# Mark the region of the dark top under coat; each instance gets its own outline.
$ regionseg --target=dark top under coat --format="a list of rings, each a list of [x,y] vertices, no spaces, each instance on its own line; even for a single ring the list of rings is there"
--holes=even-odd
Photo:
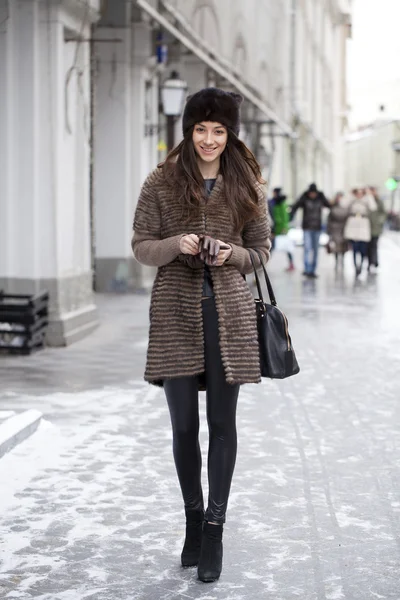
[[[203,288],[203,297],[214,297],[213,284],[209,267],[205,265],[204,275]],[[209,197],[215,185],[216,179],[205,179],[204,181],[207,194],[208,198]]]

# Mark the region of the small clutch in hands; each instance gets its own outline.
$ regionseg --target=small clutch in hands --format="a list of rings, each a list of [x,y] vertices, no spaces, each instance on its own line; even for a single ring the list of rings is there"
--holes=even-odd
[[[200,259],[204,261],[208,266],[213,266],[216,264],[218,256],[221,246],[219,242],[215,239],[210,236],[201,234],[199,237],[199,255]]]

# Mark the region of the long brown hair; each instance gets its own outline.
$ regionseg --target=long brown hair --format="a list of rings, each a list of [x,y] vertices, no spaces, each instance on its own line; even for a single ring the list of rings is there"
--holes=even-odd
[[[251,151],[234,133],[227,129],[228,135],[227,146],[221,155],[220,172],[224,181],[224,193],[236,227],[240,229],[248,222],[258,217],[262,211],[257,190],[258,184],[264,184],[259,164]],[[198,213],[201,203],[205,196],[204,181],[197,162],[197,156],[192,139],[193,126],[186,134],[180,144],[169,153],[164,162],[159,165],[163,170],[166,182],[173,187],[175,193],[182,205],[182,217],[184,221],[188,221],[193,213]]]

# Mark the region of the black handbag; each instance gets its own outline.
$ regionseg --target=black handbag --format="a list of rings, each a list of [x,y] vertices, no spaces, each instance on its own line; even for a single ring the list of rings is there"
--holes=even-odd
[[[300,369],[296,358],[288,328],[288,321],[284,313],[278,308],[274,293],[266,269],[259,252],[255,250],[258,255],[264,272],[270,303],[264,302],[262,291],[252,252],[249,250],[250,256],[254,271],[259,298],[255,299],[256,309],[261,375],[263,377],[275,379],[283,379],[299,373]]]

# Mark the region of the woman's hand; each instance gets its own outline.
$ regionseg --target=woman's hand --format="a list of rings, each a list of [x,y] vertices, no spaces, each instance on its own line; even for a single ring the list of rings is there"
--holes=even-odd
[[[231,246],[228,248],[225,247],[229,245],[219,240],[216,241],[219,243],[220,248],[215,265],[216,266],[221,266],[229,259],[231,255],[233,250]]]
[[[180,250],[182,254],[195,256],[199,255],[199,258],[209,266],[221,266],[232,255],[232,247],[219,240],[217,240],[209,236],[198,236],[194,234],[189,234],[182,237],[180,241]]]
[[[180,250],[182,254],[197,255],[199,252],[199,237],[193,233],[188,235],[184,235],[180,240]]]
[[[232,255],[232,247],[219,240],[206,235],[201,235],[199,243],[199,258],[209,266],[220,266]]]

